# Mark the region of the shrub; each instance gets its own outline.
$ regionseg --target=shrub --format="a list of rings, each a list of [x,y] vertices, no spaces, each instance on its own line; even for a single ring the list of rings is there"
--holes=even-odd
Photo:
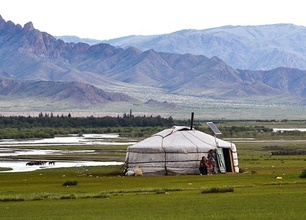
[[[61,196],[60,199],[76,199],[76,196],[72,194],[73,195],[69,195]]]
[[[100,194],[92,196],[92,198],[109,198],[109,195],[105,194]]]
[[[7,197],[5,198],[0,198],[0,202],[14,202],[21,201],[25,201],[25,199],[24,198],[12,197]]]
[[[164,190],[159,190],[155,193],[158,194],[166,194],[166,191]]]
[[[221,193],[230,192],[234,192],[234,188],[232,187],[213,187],[211,188],[205,189],[201,192],[204,193]]]
[[[75,186],[79,183],[75,180],[67,180],[69,181],[65,181],[63,184],[63,186]]]
[[[299,177],[302,178],[306,178],[306,170],[303,170]]]

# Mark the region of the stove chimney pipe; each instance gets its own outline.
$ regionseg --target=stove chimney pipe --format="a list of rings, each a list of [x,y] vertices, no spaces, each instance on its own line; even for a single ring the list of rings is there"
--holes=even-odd
[[[193,128],[193,124],[194,116],[194,112],[192,112],[191,115],[190,129],[191,131]]]

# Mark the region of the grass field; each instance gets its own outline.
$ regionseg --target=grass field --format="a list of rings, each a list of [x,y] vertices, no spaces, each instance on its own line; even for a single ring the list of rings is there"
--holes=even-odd
[[[47,219],[120,219],[124,218],[133,219],[193,219],[197,218],[224,219],[304,219],[306,215],[305,211],[306,185],[305,179],[298,178],[301,169],[285,170],[279,168],[273,169],[260,169],[257,174],[231,174],[208,176],[173,176],[151,177],[129,177],[101,175],[105,170],[98,168],[90,168],[92,175],[79,174],[74,169],[62,169],[35,171],[30,173],[19,173],[1,174],[0,219],[36,219],[40,218]],[[201,193],[205,190],[214,187],[221,188],[232,187],[235,191],[224,193]],[[79,183],[75,186],[63,187],[63,183],[68,180],[74,180]],[[283,179],[275,179],[279,175]]]
[[[306,168],[306,155],[284,155],[278,156],[270,155],[271,151],[279,148],[284,149],[305,149],[306,140],[294,141],[271,140],[265,141],[242,141],[236,142],[239,159],[239,167],[246,173],[234,174],[223,174],[207,176],[193,175],[146,177],[126,177],[119,174],[122,168],[117,166],[102,167],[70,168],[51,169],[17,173],[0,173],[0,219],[207,219],[306,219],[306,178],[299,177]],[[116,157],[124,161],[123,147],[116,147],[119,153]],[[64,186],[67,182],[77,183],[76,185]],[[105,147],[109,153],[109,147]],[[222,189],[233,189],[228,191]]]

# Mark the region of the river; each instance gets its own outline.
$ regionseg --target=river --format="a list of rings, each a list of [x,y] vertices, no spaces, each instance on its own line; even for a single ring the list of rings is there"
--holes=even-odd
[[[23,160],[14,159],[14,157],[24,155],[28,156],[47,155],[53,154],[54,155],[60,155],[72,153],[80,153],[84,154],[89,153],[91,154],[96,152],[93,150],[56,150],[34,149],[25,149],[24,146],[45,146],[68,145],[131,145],[137,143],[134,141],[127,141],[120,138],[118,134],[85,134],[81,136],[75,135],[73,134],[66,137],[59,137],[42,139],[28,140],[2,139],[0,141],[0,167],[11,168],[11,170],[7,171],[0,171],[3,172],[24,172],[37,170],[42,169],[46,169],[66,167],[75,167],[77,168],[89,166],[99,166],[120,165],[124,163],[114,161],[110,162],[84,161],[64,161],[56,162],[55,165],[49,165],[49,163],[42,165],[38,165],[26,166],[27,161]],[[18,147],[23,146],[23,149]]]

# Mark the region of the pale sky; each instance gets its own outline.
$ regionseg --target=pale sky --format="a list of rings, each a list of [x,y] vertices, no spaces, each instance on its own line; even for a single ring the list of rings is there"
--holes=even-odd
[[[46,32],[54,36],[73,35],[83,38],[88,38],[104,40],[131,35],[147,35],[164,34],[173,32],[184,29],[196,29],[200,30],[214,27],[218,27],[228,25],[259,25],[285,23],[306,26],[306,14],[303,0],[1,0],[0,7],[0,14],[4,20],[9,21],[10,20],[16,24],[23,25],[28,22],[33,22],[35,28],[41,31]]]

